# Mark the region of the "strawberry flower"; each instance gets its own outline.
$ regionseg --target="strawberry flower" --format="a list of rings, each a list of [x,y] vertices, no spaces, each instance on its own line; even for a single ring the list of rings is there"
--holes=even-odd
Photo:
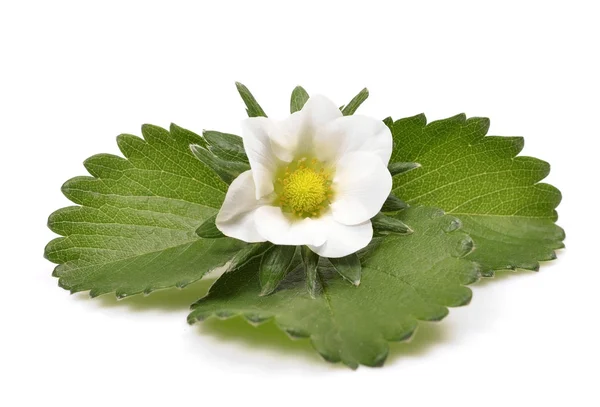
[[[344,116],[333,102],[322,96],[314,96],[309,99],[301,110],[278,122],[265,117],[254,117],[242,121],[242,138],[251,169],[239,175],[231,184],[216,219],[216,226],[225,235],[248,242],[271,242],[277,245],[305,245],[320,256],[332,258],[344,257],[365,247],[372,240],[373,230],[370,219],[378,213],[391,191],[392,179],[387,167],[392,151],[392,138],[390,130],[381,120],[358,115]]]

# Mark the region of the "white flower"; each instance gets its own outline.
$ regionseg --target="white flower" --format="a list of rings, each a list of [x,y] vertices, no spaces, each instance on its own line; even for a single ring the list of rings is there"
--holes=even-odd
[[[248,118],[242,122],[242,138],[251,169],[239,175],[231,184],[216,220],[216,225],[225,235],[248,242],[271,242],[278,245],[306,245],[320,256],[334,258],[346,256],[363,248],[371,241],[373,233],[370,219],[378,213],[391,190],[392,179],[387,167],[392,151],[392,138],[390,130],[381,120],[357,115],[344,116],[332,101],[322,96],[314,96],[309,99],[301,110],[282,121],[276,121],[263,117]]]

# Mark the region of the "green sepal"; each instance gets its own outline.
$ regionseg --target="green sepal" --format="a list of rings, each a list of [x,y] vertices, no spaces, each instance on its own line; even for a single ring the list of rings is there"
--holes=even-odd
[[[275,245],[263,255],[259,268],[259,279],[261,287],[261,291],[259,295],[263,296],[271,294],[277,287],[281,281],[288,273],[292,268],[293,261],[296,253],[296,246]]]
[[[374,232],[377,236],[386,235],[391,233],[402,234],[410,234],[414,231],[407,225],[403,222],[396,218],[387,216],[380,212],[373,218],[371,220]]]
[[[226,161],[231,161],[247,163],[249,162],[244,149],[242,138],[237,135],[210,130],[204,130],[202,135],[208,144],[207,147],[216,156]]]
[[[216,215],[213,215],[204,221],[196,230],[196,234],[200,237],[207,239],[222,238],[226,236],[217,228],[215,223],[216,219]]]
[[[359,259],[356,253],[354,253],[347,256],[339,258],[329,258],[329,260],[335,270],[346,280],[357,287],[360,284],[361,272],[362,267]]]
[[[389,116],[383,119],[383,123],[389,128],[392,133],[393,131],[393,124],[394,124],[393,120],[391,116]]]
[[[348,116],[354,114],[360,105],[368,98],[369,94],[368,89],[364,88],[347,104],[341,110],[344,116]]]
[[[236,81],[236,86],[239,93],[246,106],[246,111],[249,117],[267,117],[267,115],[246,86]]]
[[[195,157],[199,159],[204,164],[215,172],[225,183],[229,184],[242,173],[250,169],[249,165],[244,163],[227,161],[221,159],[202,146],[193,143],[190,148]]]
[[[381,208],[381,212],[396,212],[405,209],[410,206],[405,202],[391,193],[386,200]]]
[[[294,113],[301,110],[309,98],[309,95],[305,89],[298,85],[292,92],[291,96],[290,105],[290,113]]]
[[[171,122],[169,129],[170,134],[176,139],[185,140],[193,140],[194,144],[198,144],[204,147],[208,147],[206,141],[200,136],[192,131],[179,126]],[[147,124],[141,127],[143,129]],[[155,127],[154,125],[150,127]]]
[[[233,256],[229,262],[228,271],[232,271],[240,268],[246,264],[253,259],[263,255],[263,254],[273,246],[270,242],[264,242],[260,243],[251,243],[246,245]]]
[[[388,165],[388,169],[390,172],[392,176],[393,176],[407,172],[415,169],[421,167],[421,164],[414,162],[395,162],[397,163],[392,163]]]
[[[319,256],[311,250],[306,246],[301,246],[301,256],[306,275],[306,287],[309,294],[314,300],[322,290],[321,284],[318,280],[318,270]]]

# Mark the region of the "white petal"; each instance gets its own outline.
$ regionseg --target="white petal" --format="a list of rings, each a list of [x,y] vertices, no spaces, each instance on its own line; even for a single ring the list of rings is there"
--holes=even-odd
[[[275,244],[282,245],[322,245],[325,240],[325,224],[320,218],[316,219],[307,218],[299,220],[287,215],[283,213],[280,207],[270,206],[264,206],[256,210],[254,217],[258,231],[263,238]]]
[[[300,111],[297,111],[281,121],[274,123],[272,130],[269,134],[271,141],[272,152],[277,156],[279,160],[289,163],[298,157],[298,146],[302,139],[304,133],[305,123],[304,117]]]
[[[275,124],[273,131],[269,134],[271,138],[273,150],[280,160],[287,162],[297,159],[305,155],[312,155],[314,149],[313,138],[317,129],[338,118],[342,117],[342,113],[339,109],[332,101],[325,97],[320,95],[316,95],[309,98],[301,110],[292,114],[287,118]]]
[[[255,222],[254,213],[261,206],[266,203],[262,200],[255,199],[255,186],[251,170],[242,173],[234,180],[229,187],[223,204],[216,218],[216,226],[224,235],[248,242],[262,242],[266,240],[258,232]]]
[[[391,156],[393,142],[391,133],[388,127],[380,120],[368,117],[357,115],[352,115],[339,118],[318,129],[314,136],[314,147],[318,159],[325,162],[336,162],[342,157],[347,154],[360,151],[372,153],[377,155],[386,166]]]
[[[309,98],[300,112],[305,116],[305,121],[313,130],[323,126],[336,119],[343,117],[343,116],[339,108],[329,99],[321,95],[316,95]]]
[[[357,251],[367,246],[370,242],[373,235],[373,231],[371,221],[364,222],[360,224],[351,226],[342,224],[336,221],[331,214],[327,214],[318,219],[322,221],[326,224],[327,235],[326,242],[322,245],[318,246],[308,245],[311,250],[323,257],[334,258],[344,257]]]
[[[242,136],[246,153],[251,167],[256,188],[256,198],[258,199],[267,195],[274,191],[273,179],[277,169],[284,164],[313,152],[314,148],[313,139],[318,129],[343,116],[333,102],[323,96],[316,95],[308,99],[302,110],[291,115],[283,121],[276,121],[263,117],[248,118],[242,121]]]
[[[269,135],[275,131],[277,126],[270,119],[262,117],[254,117],[242,121],[242,136],[245,150],[252,170],[252,174],[256,190],[255,198],[259,199],[273,192],[274,188],[273,181],[275,173],[279,165],[278,159],[273,150],[271,144],[271,140]]]
[[[392,185],[392,178],[390,173],[379,157],[371,153],[352,153],[344,156],[338,162],[332,185],[335,194],[334,199],[330,206],[334,217],[337,221],[347,225],[355,225],[369,220],[378,213],[391,191]]]

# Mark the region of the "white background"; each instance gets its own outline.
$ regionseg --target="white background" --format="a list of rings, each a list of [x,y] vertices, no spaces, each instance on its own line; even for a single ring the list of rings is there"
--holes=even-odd
[[[597,260],[599,239],[598,176],[600,65],[598,61],[599,15],[594,2],[376,1],[194,1],[0,1],[0,8],[1,266],[0,406],[246,405],[449,405],[504,406],[547,405],[598,406],[599,337],[598,332],[600,273]],[[205,127],[237,133],[244,110],[233,81],[245,82],[271,117],[287,114],[290,90],[299,83],[312,93],[324,93],[342,105],[366,85],[372,94],[360,112],[379,118],[391,115],[397,118],[425,112],[431,121],[462,112],[492,118],[490,134],[527,137],[524,153],[552,162],[552,173],[547,180],[563,191],[559,223],[567,232],[567,249],[560,251],[558,261],[544,265],[539,273],[519,272],[475,284],[472,305],[453,310],[443,322],[423,324],[411,344],[394,344],[385,368],[352,370],[326,363],[304,341],[291,342],[271,324],[256,328],[237,320],[190,327],[186,323],[187,308],[207,287],[205,282],[180,292],[163,292],[118,302],[108,295],[92,301],[84,294],[70,295],[50,276],[53,266],[42,258],[43,246],[54,236],[45,226],[49,213],[70,203],[60,193],[61,182],[85,172],[81,161],[98,152],[118,153],[114,138],[120,133],[138,134],[142,122],[168,126],[170,121],[199,132]]]

